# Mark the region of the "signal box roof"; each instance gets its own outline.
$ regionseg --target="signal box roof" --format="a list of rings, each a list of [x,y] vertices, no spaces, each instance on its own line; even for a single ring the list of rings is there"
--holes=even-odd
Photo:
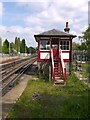
[[[35,35],[34,36],[37,42],[37,38],[40,37],[69,37],[73,38],[77,36],[76,35],[68,34],[70,33],[60,31],[56,29],[53,29],[48,31]]]

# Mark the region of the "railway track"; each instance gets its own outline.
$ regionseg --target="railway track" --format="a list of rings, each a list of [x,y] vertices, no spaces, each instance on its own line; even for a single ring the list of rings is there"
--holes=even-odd
[[[25,61],[20,63],[15,66],[14,66],[13,70],[11,66],[10,68],[12,69],[10,71],[4,74],[4,78],[3,76],[2,79],[0,83],[0,88],[3,88],[1,89],[0,90],[1,93],[2,91],[2,96],[4,96],[15,84],[17,80],[18,82],[18,80],[29,67],[37,60],[37,57],[35,56],[31,58],[30,57],[27,61],[26,59]]]
[[[0,66],[0,75],[2,75],[2,79],[4,77],[14,69],[18,67],[19,65],[20,67],[20,62],[22,64],[28,60],[34,57],[32,56],[29,58],[22,59],[16,60],[14,61]]]

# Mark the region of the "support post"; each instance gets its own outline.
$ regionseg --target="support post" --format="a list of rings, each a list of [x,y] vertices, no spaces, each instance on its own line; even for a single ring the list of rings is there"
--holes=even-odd
[[[51,64],[49,64],[49,81],[53,80],[52,79],[51,74]]]
[[[71,75],[72,69],[72,62],[70,62],[69,65],[69,75]]]

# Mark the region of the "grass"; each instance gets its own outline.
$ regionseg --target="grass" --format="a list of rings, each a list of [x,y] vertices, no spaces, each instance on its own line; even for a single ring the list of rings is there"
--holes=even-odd
[[[47,82],[44,78],[40,78],[37,80],[31,80],[29,81],[27,86],[25,90],[20,98],[10,111],[8,115],[8,118],[45,118],[79,118],[85,118],[85,120],[89,118],[90,116],[89,109],[88,111],[89,101],[88,103],[89,97],[88,99],[89,95],[90,89],[81,81],[78,80],[74,73],[72,75],[67,77],[67,85],[65,86],[53,85],[53,83]]]

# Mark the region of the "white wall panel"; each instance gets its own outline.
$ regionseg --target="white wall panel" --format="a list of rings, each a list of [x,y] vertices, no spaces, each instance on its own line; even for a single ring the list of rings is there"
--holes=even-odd
[[[69,59],[69,53],[62,53],[63,59]]]
[[[40,59],[46,59],[44,58],[49,59],[50,57],[50,53],[40,53]]]

